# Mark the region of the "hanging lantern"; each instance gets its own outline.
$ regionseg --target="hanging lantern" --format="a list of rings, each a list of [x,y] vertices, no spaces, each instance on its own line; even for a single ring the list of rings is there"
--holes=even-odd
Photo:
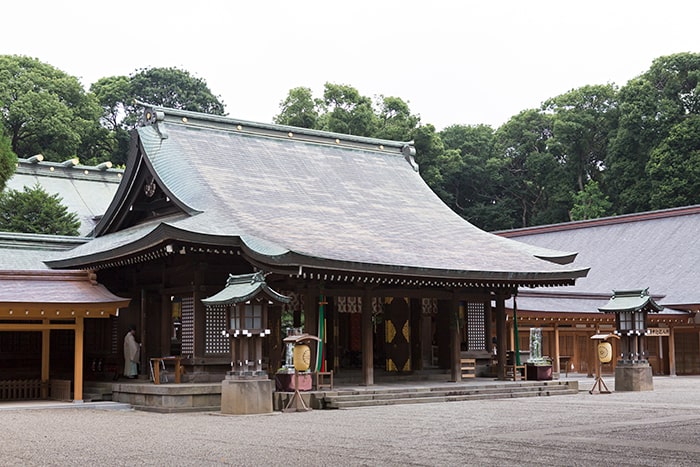
[[[601,363],[609,363],[612,359],[612,347],[611,343],[607,342],[602,342],[598,344],[598,356]]]
[[[299,372],[306,371],[310,368],[310,362],[311,358],[310,347],[305,344],[297,344],[294,346],[293,357],[293,362],[295,370]]]

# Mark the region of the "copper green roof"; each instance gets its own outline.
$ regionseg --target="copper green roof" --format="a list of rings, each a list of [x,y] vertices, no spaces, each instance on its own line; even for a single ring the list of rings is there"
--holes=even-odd
[[[13,176],[7,181],[7,188],[21,191],[26,187],[33,187],[38,183],[49,195],[58,195],[61,199],[61,204],[67,207],[68,212],[75,213],[80,221],[79,235],[88,235],[96,226],[100,218],[106,211],[116,193],[123,174],[123,169],[110,168],[112,164],[102,164],[98,166],[87,166],[75,164],[73,159],[64,163],[46,162],[41,161],[36,156],[28,159],[20,158]]]
[[[209,306],[233,304],[245,302],[261,294],[265,294],[269,299],[283,303],[289,303],[292,299],[277,292],[268,286],[265,281],[264,276],[260,271],[259,273],[240,275],[230,275],[224,289],[212,296],[201,300],[205,305]]]
[[[599,311],[608,313],[613,312],[617,313],[630,311],[635,312],[645,311],[652,312],[659,312],[664,308],[657,304],[649,294],[647,289],[636,290],[614,291],[612,297],[608,303],[599,309]]]
[[[422,179],[413,160],[414,149],[411,143],[371,139],[239,120],[170,109],[146,108],[147,124],[137,129],[125,176],[114,201],[96,230],[97,238],[57,260],[46,262],[52,267],[99,267],[174,240],[237,248],[260,268],[302,275],[306,271],[332,270],[348,274],[373,274],[427,278],[447,278],[464,281],[496,281],[513,285],[566,285],[587,274],[587,268],[557,264],[570,262],[576,254],[534,247],[485,232],[468,223],[441,201]],[[169,216],[136,222],[134,213],[151,178],[164,203],[162,212]]]

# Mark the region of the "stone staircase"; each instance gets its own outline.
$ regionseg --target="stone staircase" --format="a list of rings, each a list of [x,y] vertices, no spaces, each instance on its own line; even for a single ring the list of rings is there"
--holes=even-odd
[[[458,386],[440,385],[428,387],[366,389],[358,390],[342,390],[326,392],[323,401],[324,409],[342,409],[402,404],[409,404],[496,399],[578,394],[578,381],[521,381],[523,382],[485,384],[476,386]]]
[[[87,402],[94,401],[112,401],[112,382],[102,381],[85,381],[83,387],[83,400]]]

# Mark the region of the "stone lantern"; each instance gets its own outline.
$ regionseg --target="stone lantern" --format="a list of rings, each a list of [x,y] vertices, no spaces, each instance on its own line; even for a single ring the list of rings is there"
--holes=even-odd
[[[647,318],[649,312],[660,312],[664,308],[657,304],[649,294],[647,289],[636,290],[614,291],[612,297],[608,303],[598,310],[607,313],[616,313],[616,329],[615,333],[620,339],[620,352],[615,371],[615,391],[634,391],[653,390],[652,369],[647,359],[648,354],[646,350]]]
[[[221,412],[231,414],[245,414],[272,412],[272,382],[262,367],[263,355],[263,340],[270,335],[270,330],[267,326],[268,307],[277,303],[289,303],[291,299],[271,289],[266,283],[262,271],[257,273],[234,276],[230,275],[224,289],[212,296],[202,300],[207,309],[224,308],[227,312],[229,328],[222,330],[222,334],[230,339],[231,347],[231,369],[222,384]]]

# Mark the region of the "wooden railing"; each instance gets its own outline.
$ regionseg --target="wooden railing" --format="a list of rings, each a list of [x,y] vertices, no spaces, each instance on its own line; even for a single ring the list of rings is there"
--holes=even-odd
[[[38,379],[22,379],[18,380],[0,380],[0,401],[25,400],[35,400],[47,398],[66,401],[71,399],[71,380],[56,380],[42,381]]]
[[[42,381],[38,379],[33,379],[31,380],[8,380],[0,381],[0,400],[21,400],[42,399]]]

